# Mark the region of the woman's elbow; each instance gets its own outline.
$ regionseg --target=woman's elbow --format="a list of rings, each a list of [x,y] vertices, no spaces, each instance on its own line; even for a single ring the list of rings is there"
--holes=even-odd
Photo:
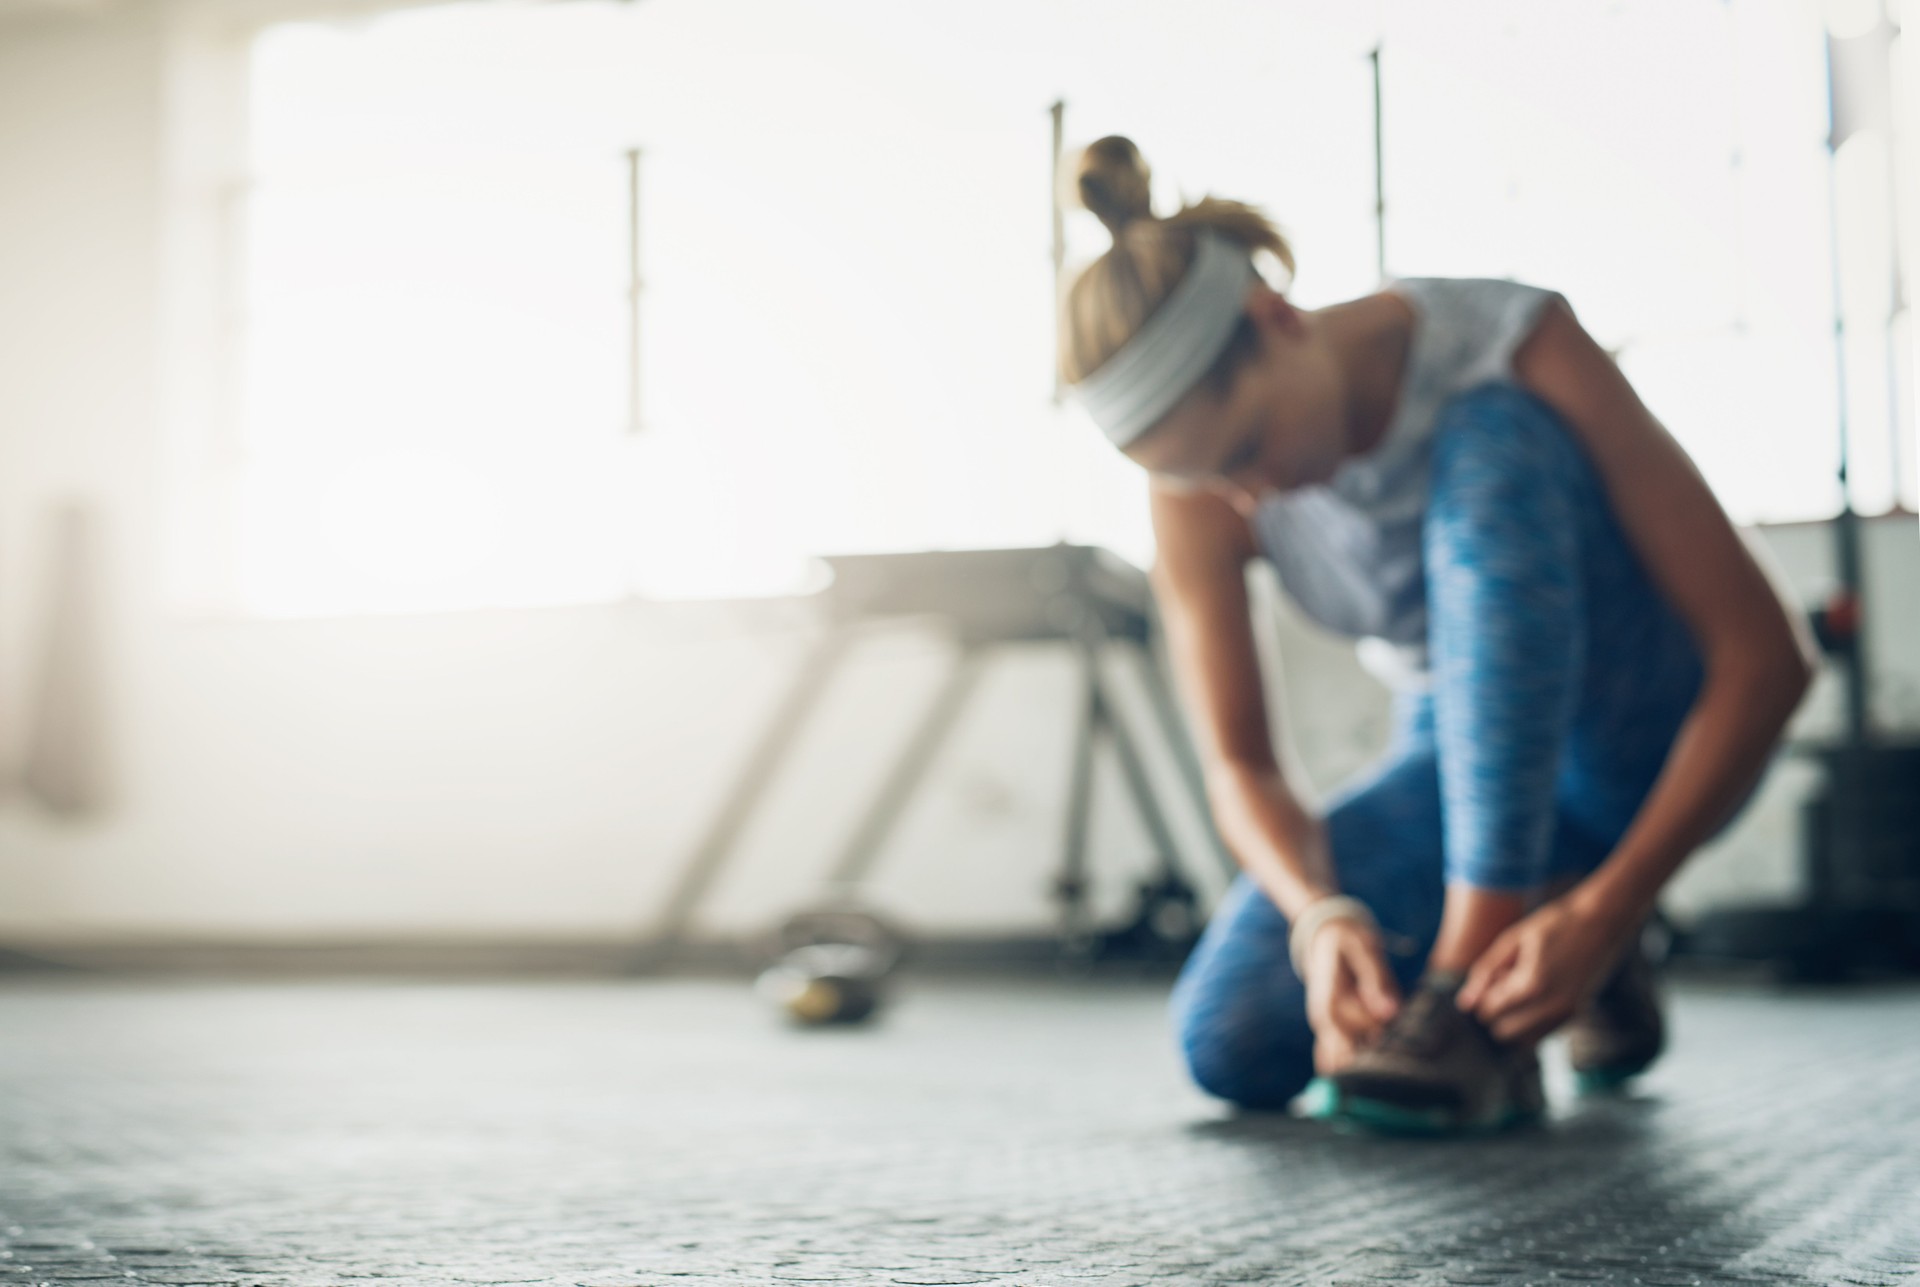
[[[1804,619],[1791,613],[1787,618],[1772,668],[1774,688],[1788,716],[1796,710],[1817,677],[1821,661],[1819,649]]]
[[[1756,646],[1752,641],[1721,650],[1721,657],[1709,659],[1709,673],[1719,672],[1727,686],[1739,691],[1741,703],[1754,713],[1765,712],[1783,727],[1800,705],[1819,671],[1818,653],[1803,632],[1789,628]]]

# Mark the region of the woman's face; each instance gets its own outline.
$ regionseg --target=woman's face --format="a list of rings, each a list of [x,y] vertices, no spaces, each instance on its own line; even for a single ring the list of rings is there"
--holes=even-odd
[[[1249,517],[1265,495],[1327,481],[1347,454],[1341,381],[1332,353],[1305,316],[1269,288],[1255,286],[1247,305],[1259,342],[1255,355],[1242,363],[1225,397],[1202,387],[1189,395],[1125,453],[1164,482],[1216,491]]]

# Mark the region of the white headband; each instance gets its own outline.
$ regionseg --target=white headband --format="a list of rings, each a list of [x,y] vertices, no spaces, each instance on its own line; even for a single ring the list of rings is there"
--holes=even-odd
[[[1247,251],[1213,232],[1198,232],[1194,260],[1185,276],[1145,325],[1101,366],[1073,387],[1077,398],[1115,446],[1124,448],[1157,422],[1199,381],[1224,349],[1243,314],[1247,288],[1256,276]]]

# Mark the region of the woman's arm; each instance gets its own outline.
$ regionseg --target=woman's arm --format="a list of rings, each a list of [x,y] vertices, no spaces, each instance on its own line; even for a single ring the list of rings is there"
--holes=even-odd
[[[1178,686],[1193,719],[1212,812],[1222,837],[1248,875],[1291,923],[1314,901],[1337,891],[1323,822],[1291,791],[1274,754],[1246,594],[1245,568],[1256,552],[1246,521],[1218,496],[1204,491],[1176,491],[1156,483],[1152,495],[1152,513],[1159,551],[1152,574]],[[1397,1010],[1397,991],[1374,929],[1356,920],[1326,920],[1307,946],[1307,1010],[1316,1038],[1316,1062],[1323,1073],[1341,1067]]]
[[[1150,499],[1158,552],[1151,578],[1165,625],[1176,684],[1192,716],[1210,804],[1223,839],[1243,867],[1288,919],[1295,919],[1307,904],[1336,890],[1320,822],[1300,801],[1284,778],[1273,748],[1244,578],[1255,549],[1246,521],[1216,494],[1197,490],[1176,490],[1156,483]]]
[[[1591,459],[1626,536],[1659,590],[1688,626],[1703,656],[1706,679],[1652,790],[1613,855],[1560,901],[1559,913],[1607,939],[1614,952],[1650,913],[1661,888],[1685,859],[1722,824],[1753,787],[1813,676],[1813,652],[1797,614],[1791,612],[1682,449],[1641,402],[1623,375],[1563,303],[1556,302],[1515,357],[1519,382],[1559,411]],[[1529,937],[1524,920],[1481,958],[1460,997],[1502,1036],[1529,1034],[1558,1024],[1598,979],[1555,978],[1554,953]]]

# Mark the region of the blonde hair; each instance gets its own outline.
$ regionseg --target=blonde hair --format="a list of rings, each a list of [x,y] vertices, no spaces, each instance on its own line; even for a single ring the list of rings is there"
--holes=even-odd
[[[1295,263],[1289,243],[1261,211],[1244,203],[1207,197],[1163,219],[1151,214],[1150,171],[1135,144],[1122,136],[1107,136],[1086,147],[1078,163],[1077,186],[1080,202],[1099,218],[1113,236],[1113,246],[1080,274],[1066,294],[1058,363],[1063,378],[1071,384],[1085,379],[1135,335],[1188,271],[1195,252],[1195,232],[1206,229],[1253,252],[1269,251],[1292,273]],[[1251,342],[1251,330],[1244,321],[1206,381],[1211,384],[1232,370]]]

